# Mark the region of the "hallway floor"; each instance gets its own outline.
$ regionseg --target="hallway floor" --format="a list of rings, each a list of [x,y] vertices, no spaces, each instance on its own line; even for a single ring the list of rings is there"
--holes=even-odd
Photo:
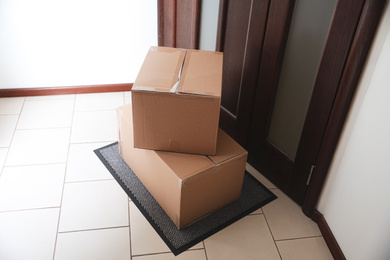
[[[120,260],[124,259],[143,260],[166,260],[170,259],[191,260],[261,259],[308,260],[333,259],[316,224],[303,215],[300,208],[248,164],[246,169],[278,196],[276,200],[200,243],[177,257],[173,256],[167,247],[94,154],[93,150],[117,140],[117,121],[115,108],[131,102],[130,92],[116,92],[114,93],[67,95],[18,98],[0,98],[0,260],[27,260],[63,259],[76,260],[95,259]]]

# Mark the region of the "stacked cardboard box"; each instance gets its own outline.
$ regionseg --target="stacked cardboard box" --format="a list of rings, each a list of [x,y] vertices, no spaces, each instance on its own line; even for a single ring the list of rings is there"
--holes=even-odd
[[[119,144],[120,154],[178,228],[183,228],[236,200],[240,197],[247,156],[247,152],[223,131],[218,129],[222,79],[222,53],[159,47],[152,47],[149,51],[132,89],[132,104],[118,108],[119,126]]]

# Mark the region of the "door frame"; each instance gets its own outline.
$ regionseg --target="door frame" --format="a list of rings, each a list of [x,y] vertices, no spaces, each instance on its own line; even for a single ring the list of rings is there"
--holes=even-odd
[[[158,0],[157,4],[158,26],[158,45],[160,46],[193,49],[198,49],[199,45],[200,12],[201,4],[201,0]]]
[[[305,121],[293,171],[299,178],[290,185],[289,189],[300,188],[307,183],[312,165],[315,165],[305,193],[301,193],[299,197],[293,199],[302,205],[302,210],[308,217],[312,217],[328,172],[353,97],[383,10],[386,0],[339,0],[336,5],[326,43],[323,57],[321,61],[307,115]],[[280,42],[281,44],[270,53],[276,62],[269,67],[270,56],[262,55],[262,61],[266,64],[264,70],[268,70],[267,85],[260,82],[256,93],[257,99],[264,101],[257,104],[262,112],[262,120],[251,120],[256,124],[262,123],[264,128],[259,132],[263,135],[268,133],[269,125],[265,124],[267,118],[273,112],[264,108],[264,103],[274,102],[275,96],[275,87],[278,83],[278,76],[280,72],[294,1],[285,1],[273,0],[270,5],[269,20],[270,36],[264,38],[263,50],[265,50],[267,40],[273,43]],[[220,0],[220,6],[216,49],[223,52],[228,0]],[[290,5],[283,17],[279,12],[272,13],[273,7],[281,4]],[[289,24],[282,33],[270,30],[279,23]],[[269,147],[275,151],[275,156],[282,156],[289,161],[287,155],[274,147]]]
[[[324,166],[317,163],[321,159],[319,151],[328,145],[324,141],[326,129],[332,134],[332,131],[340,133],[334,136],[328,141],[337,144],[345,119],[345,115],[338,115],[343,118],[339,129],[334,128],[330,129],[328,125],[331,114],[338,114],[343,110],[348,111],[350,103],[340,104],[340,110],[335,110],[334,103],[338,93],[354,93],[361,70],[353,73],[347,69],[348,61],[357,53],[353,53],[351,47],[355,43],[358,48],[364,47],[360,43],[356,43],[356,37],[358,37],[358,27],[361,26],[362,15],[367,7],[376,0],[343,0],[337,2],[335,8],[331,24],[318,71],[313,90],[295,159],[291,182],[289,188],[289,192],[294,195],[293,199],[301,205],[303,205],[307,195],[312,197],[312,193],[307,193],[308,186],[312,186],[311,178],[316,179],[320,173],[324,171]],[[343,78],[352,78],[356,77],[356,84],[352,86],[343,84],[342,83]],[[361,49],[359,52],[367,54],[370,46],[366,46],[366,50]],[[321,184],[321,188],[317,187],[309,189],[313,191],[317,190],[321,191],[324,179]],[[333,157],[334,149],[331,149],[328,153],[327,157]],[[365,57],[361,61],[361,68],[364,66]],[[348,88],[353,88],[353,91],[348,91]],[[326,170],[327,171],[330,165],[331,159]]]
[[[387,0],[366,0],[362,9],[349,52],[338,87],[336,95],[327,123],[321,144],[319,148],[316,162],[316,166],[311,178],[305,197],[302,209],[305,215],[312,217],[315,212],[315,208],[318,202],[320,195],[340,137],[357,87],[369,52],[379,24],[386,1]],[[347,14],[352,6],[348,6],[348,9],[343,9]],[[343,19],[348,20],[344,15]],[[342,12],[339,16],[343,16]]]
[[[305,215],[312,217],[321,192],[334,154],[357,86],[379,22],[386,0],[339,0],[336,5],[331,25],[316,81],[305,122],[303,132],[308,134],[302,135],[296,157],[299,161],[299,166],[295,170],[303,173],[303,177],[298,185],[306,182],[311,166],[315,165],[307,190],[303,197],[302,209]],[[199,40],[200,0],[191,0],[184,10],[176,4],[181,0],[158,0],[159,46],[165,46],[191,48],[197,48]],[[226,10],[229,0],[220,0],[216,49],[223,52],[224,31],[226,28]],[[178,18],[191,25],[187,31],[177,30]],[[285,47],[282,43],[276,51],[277,55],[283,55]],[[284,19],[275,22],[288,22],[291,17],[288,13]],[[286,1],[273,0],[274,4],[279,4]],[[177,16],[178,10],[186,15]],[[288,27],[282,36],[287,37]],[[324,95],[332,97],[324,100]],[[329,78],[329,72],[334,73]],[[311,142],[315,139],[315,145]],[[308,154],[311,160],[307,160]],[[290,4],[295,2],[289,0]],[[277,13],[273,15],[281,15]]]

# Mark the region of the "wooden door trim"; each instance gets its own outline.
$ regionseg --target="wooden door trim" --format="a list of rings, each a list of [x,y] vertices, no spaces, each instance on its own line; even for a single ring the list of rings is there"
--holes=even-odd
[[[314,211],[312,218],[313,221],[316,222],[327,245],[332,255],[335,260],[346,260],[346,258],[339,245],[330,228],[327,223],[327,222],[324,217],[319,211],[315,210]]]
[[[161,46],[194,49],[198,49],[199,45],[200,10],[201,6],[201,0],[158,0],[157,12],[158,18],[158,45]]]
[[[175,47],[176,45],[176,1],[168,0],[158,0],[157,4],[158,26],[158,46]]]
[[[223,52],[224,41],[225,37],[226,27],[227,21],[228,1],[229,0],[220,0],[219,3],[218,23],[217,30],[216,47],[216,51]]]
[[[0,89],[0,97],[13,97],[36,96],[54,95],[75,94],[95,93],[110,92],[115,92],[130,91],[132,87],[133,83],[125,83],[121,84],[111,84],[93,85],[71,86],[52,87],[32,88],[26,88],[4,89]]]
[[[357,86],[368,54],[378,26],[386,0],[366,0],[364,4],[350,50],[337,92],[334,104],[333,104],[330,115],[319,151],[314,172],[313,172],[304,201],[302,210],[309,217],[313,216],[325,180],[343,128]]]

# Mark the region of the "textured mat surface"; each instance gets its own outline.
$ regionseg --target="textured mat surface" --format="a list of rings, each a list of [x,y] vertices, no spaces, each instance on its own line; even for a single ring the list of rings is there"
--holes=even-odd
[[[126,163],[118,153],[118,144],[114,143],[94,151],[116,180],[160,236],[171,250],[173,254],[177,255],[193,246],[238,220],[270,202],[277,198],[276,196],[247,172],[245,173],[241,197],[240,199],[206,217],[183,229],[179,230],[170,219]]]

